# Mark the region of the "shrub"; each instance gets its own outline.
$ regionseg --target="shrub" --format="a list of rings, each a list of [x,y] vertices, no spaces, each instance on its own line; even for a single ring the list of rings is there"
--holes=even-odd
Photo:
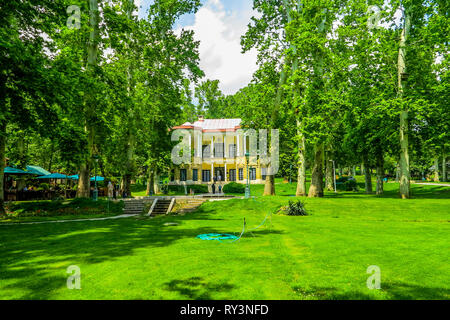
[[[305,203],[300,200],[294,202],[293,201],[289,201],[288,205],[281,208],[278,212],[282,212],[290,216],[305,216],[309,215],[305,207]]]
[[[358,191],[358,186],[356,181],[354,180],[346,180],[345,182],[341,183],[340,183],[336,185],[337,189],[345,191]]]
[[[188,187],[187,185],[188,192],[189,194],[189,189],[192,189],[195,194],[209,193],[208,192],[208,186],[206,185],[189,185]]]
[[[208,186],[204,185],[186,185],[186,189],[189,195],[189,190],[191,189],[193,190],[195,194],[206,193],[208,193]],[[185,193],[185,189],[183,185],[169,185],[168,187],[168,191],[178,193],[183,194]]]
[[[42,190],[47,191],[51,188],[50,187],[48,183],[41,183],[39,186],[38,191],[39,189]]]
[[[234,182],[233,182],[226,184],[223,188],[223,192],[226,193],[236,193],[240,194],[245,193],[245,185]]]
[[[123,201],[117,202],[110,202],[103,200],[93,201],[92,199],[84,198],[78,198],[73,200],[57,201],[44,201],[22,202],[14,202],[8,204],[8,212],[18,217],[25,216],[47,216],[70,215],[107,214],[105,213],[122,214],[124,205]]]

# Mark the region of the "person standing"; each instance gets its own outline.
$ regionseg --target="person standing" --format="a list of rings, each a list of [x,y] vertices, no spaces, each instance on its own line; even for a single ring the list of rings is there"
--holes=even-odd
[[[114,200],[117,200],[117,195],[118,191],[117,189],[117,185],[113,185],[113,196]]]
[[[215,183],[213,183],[212,186],[212,193],[215,194]]]
[[[112,181],[109,181],[108,185],[107,189],[108,187],[108,198],[110,201],[113,197],[113,194],[114,188],[111,182]]]

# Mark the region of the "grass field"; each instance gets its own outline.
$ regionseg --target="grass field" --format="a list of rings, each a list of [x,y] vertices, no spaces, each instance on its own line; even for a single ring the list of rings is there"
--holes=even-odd
[[[264,186],[252,186],[252,193],[256,198],[248,200],[234,200],[205,203],[196,213],[151,219],[130,219],[104,221],[30,225],[0,225],[0,299],[450,299],[450,293],[450,205],[450,188],[446,187],[412,185],[414,198],[410,200],[400,200],[397,195],[398,185],[391,183],[386,184],[386,193],[381,197],[359,193],[327,193],[323,199],[306,199],[306,205],[311,215],[302,217],[275,215],[258,229],[244,234],[240,241],[232,243],[200,240],[195,237],[200,234],[214,232],[240,234],[245,216],[248,230],[259,225],[265,216],[291,200],[296,185],[277,183],[277,197],[260,197]],[[381,290],[369,290],[366,285],[367,268],[372,265],[379,266],[381,271]],[[68,290],[66,268],[75,264],[81,269],[81,290]],[[166,226],[165,222],[175,222],[177,226]]]

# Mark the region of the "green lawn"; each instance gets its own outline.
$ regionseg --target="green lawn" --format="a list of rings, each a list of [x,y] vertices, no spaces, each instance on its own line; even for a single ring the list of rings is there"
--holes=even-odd
[[[400,200],[397,195],[398,185],[388,182],[386,194],[382,197],[360,193],[327,193],[324,199],[307,199],[306,204],[311,214],[305,217],[272,216],[271,223],[244,235],[238,243],[223,243],[196,239],[197,234],[216,232],[241,233],[244,216],[250,229],[259,225],[266,215],[295,198],[289,196],[295,189],[295,184],[277,184],[278,197],[260,197],[264,186],[252,186],[252,193],[258,197],[248,200],[233,200],[205,203],[198,212],[186,215],[146,219],[131,218],[119,220],[31,225],[0,225],[0,299],[450,299],[449,249],[450,237],[450,188],[412,185],[414,200]],[[366,285],[367,269],[372,264],[381,268],[381,290],[369,290]],[[81,270],[81,290],[68,290],[66,268],[71,265],[78,265]],[[178,226],[165,226],[165,222],[177,222]]]

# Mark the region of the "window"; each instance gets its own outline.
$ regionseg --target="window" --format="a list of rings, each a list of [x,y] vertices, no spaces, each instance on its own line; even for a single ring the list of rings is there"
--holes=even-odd
[[[180,181],[186,181],[187,179],[187,170],[185,169],[180,169]]]
[[[228,157],[231,158],[235,158],[236,156],[236,145],[234,144],[230,144],[229,147],[229,153]]]
[[[210,170],[202,170],[202,182],[210,182],[211,180],[211,174]]]
[[[193,176],[192,180],[194,181],[198,181],[198,169],[193,169]]]
[[[249,168],[249,179],[252,180],[256,180],[256,168]]]
[[[232,181],[236,181],[236,169],[230,169],[229,172],[229,180]]]
[[[224,156],[224,144],[222,143],[215,143],[214,146],[214,156],[218,158],[223,158]]]
[[[175,179],[175,169],[173,169],[171,171],[170,180],[172,183]]]
[[[243,169],[244,168],[240,168],[239,171],[239,178],[240,182],[242,180],[244,180]]]
[[[266,180],[267,172],[267,168],[263,167],[262,166],[261,171],[262,180]]]
[[[203,158],[210,158],[211,156],[211,154],[210,145],[204,145],[202,146],[203,154]]]

